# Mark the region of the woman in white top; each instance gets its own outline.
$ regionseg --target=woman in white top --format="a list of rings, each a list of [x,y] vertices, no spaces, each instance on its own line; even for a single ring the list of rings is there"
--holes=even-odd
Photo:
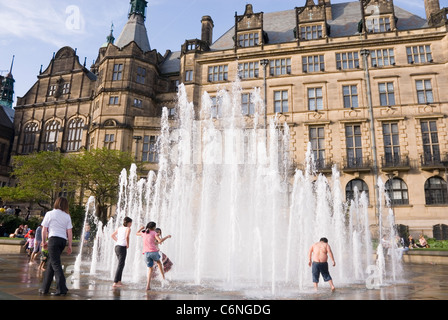
[[[122,286],[122,282],[121,282],[123,270],[125,265],[125,261],[127,253],[127,249],[129,248],[129,237],[132,223],[132,219],[128,217],[124,217],[123,226],[119,227],[111,236],[116,243],[115,250],[118,260],[118,264],[115,275],[114,280],[113,287],[118,287]]]
[[[72,225],[71,218],[69,214],[69,204],[67,199],[63,197],[59,197],[54,204],[54,209],[46,213],[42,223],[42,240],[41,245],[45,250],[48,246],[49,262],[49,266],[46,270],[44,277],[42,286],[38,293],[44,294],[48,294],[53,278],[54,277],[56,281],[56,291],[53,295],[66,295],[68,289],[66,285],[66,281],[62,267],[61,258],[61,254],[68,243],[67,254],[71,254],[72,250]]]

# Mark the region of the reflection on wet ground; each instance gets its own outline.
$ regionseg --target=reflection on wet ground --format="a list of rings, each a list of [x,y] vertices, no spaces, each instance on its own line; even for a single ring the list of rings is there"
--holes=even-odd
[[[260,290],[236,290],[230,291],[217,288],[211,285],[207,286],[197,286],[193,284],[181,283],[173,281],[163,284],[155,279],[151,291],[145,291],[145,283],[128,285],[115,289],[111,288],[111,280],[103,280],[87,274],[75,277],[67,272],[68,285],[70,290],[68,295],[64,297],[56,297],[48,295],[39,295],[38,291],[42,278],[42,272],[38,271],[37,264],[29,265],[25,254],[2,254],[0,258],[0,300],[180,300],[190,301],[209,300],[352,300],[448,300],[448,267],[443,265],[421,264],[404,264],[403,279],[392,285],[384,285],[376,289],[368,289],[365,284],[353,284],[345,286],[339,286],[335,292],[331,293],[327,284],[322,284],[317,293],[312,289],[300,291],[292,286],[283,288],[273,296],[268,291]],[[63,256],[63,262],[67,265],[73,265],[75,256]]]

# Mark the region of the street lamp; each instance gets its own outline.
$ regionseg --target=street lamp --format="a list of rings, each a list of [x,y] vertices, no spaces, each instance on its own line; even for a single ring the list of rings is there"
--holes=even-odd
[[[379,217],[379,206],[380,208],[379,199],[378,174],[377,151],[375,129],[374,117],[372,101],[370,77],[368,63],[368,56],[370,55],[370,51],[366,49],[359,50],[362,57],[363,55],[364,65],[365,77],[367,92],[367,96],[369,112],[370,120],[371,144],[373,163],[374,184],[376,200],[375,198],[376,208],[376,217],[380,218]],[[380,237],[381,235],[382,221],[378,218]]]
[[[260,63],[263,67],[264,69],[264,108],[265,106],[264,113],[264,125],[266,142],[267,144],[267,85],[266,81],[267,75],[266,69],[267,71],[267,65],[269,64],[269,60],[267,59],[262,59],[261,61],[260,59]]]

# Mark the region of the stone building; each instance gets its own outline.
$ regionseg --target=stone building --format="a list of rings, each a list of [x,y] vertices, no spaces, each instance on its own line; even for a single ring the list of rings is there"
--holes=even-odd
[[[307,146],[311,143],[318,169],[325,174],[330,174],[332,165],[338,165],[347,199],[352,195],[355,187],[368,193],[371,203],[370,214],[375,218],[375,181],[379,176],[390,193],[396,222],[408,226],[411,232],[431,235],[448,223],[447,169],[448,165],[448,91],[444,89],[448,74],[447,8],[440,9],[439,0],[425,0],[426,20],[396,6],[393,0],[365,0],[334,4],[329,0],[301,0],[303,6],[280,12],[263,13],[247,3],[244,13],[229,18],[233,27],[213,41],[213,18],[205,15],[197,28],[202,38],[186,40],[178,52],[167,51],[163,56],[151,48],[144,23],[147,1],[131,0],[129,19],[116,42],[111,32],[90,69],[80,63],[75,51],[67,46],[59,50],[31,89],[18,100],[14,125],[15,137],[12,154],[24,154],[41,150],[60,150],[64,152],[76,152],[81,148],[107,147],[134,152],[137,160],[146,163],[146,169],[158,169],[155,142],[159,133],[162,106],[174,111],[177,83],[184,83],[190,101],[200,110],[202,96],[206,91],[213,99],[219,88],[229,88],[235,78],[240,77],[246,116],[251,118],[250,95],[253,87],[264,88],[268,118],[275,116],[289,125],[291,134],[291,149],[295,164],[303,163]],[[218,103],[215,116],[220,117]]]
[[[264,88],[266,93],[267,117],[277,116],[289,124],[291,136],[291,146],[295,163],[303,163],[307,146],[310,141],[319,171],[328,174],[334,164],[338,166],[347,199],[353,192],[355,187],[368,193],[371,205],[370,214],[375,219],[375,193],[376,177],[380,178],[389,192],[397,224],[407,225],[412,232],[430,235],[448,222],[447,170],[448,162],[448,96],[444,86],[448,79],[448,64],[447,9],[441,9],[438,0],[425,0],[427,19],[414,15],[394,5],[393,0],[365,0],[334,4],[329,0],[304,0],[304,5],[290,10],[268,13],[258,12],[248,3],[243,14],[235,14],[233,28],[212,42],[213,20],[207,16],[203,17],[201,39],[186,40],[181,53],[181,80],[185,85],[190,98],[200,108],[202,94],[207,91],[212,98],[217,95],[217,88],[226,88],[226,84],[240,76],[242,91],[241,100],[248,102],[253,87]],[[244,111],[251,118],[251,107],[246,107]],[[216,106],[216,117],[220,116],[219,101]]]
[[[171,67],[173,56],[169,50],[163,56],[155,50],[151,50],[145,25],[146,8],[147,2],[140,0],[132,0],[128,20],[116,42],[112,30],[105,44],[100,47],[97,59],[88,70],[85,62],[81,64],[75,50],[69,47],[64,47],[54,54],[47,68],[39,73],[37,81],[23,97],[18,97],[14,126],[16,131],[12,154],[28,154],[33,152],[58,150],[64,153],[75,152],[84,149],[104,147],[132,152],[138,161],[144,161],[148,170],[157,168],[156,138],[159,131],[162,106],[173,107],[176,94],[176,83],[179,67],[175,68],[174,75]]]
[[[14,115],[14,111],[12,107],[14,94],[14,84],[15,80],[12,74],[14,56],[11,67],[5,76],[0,75],[0,187],[6,186],[10,185],[10,168],[9,168],[11,148],[14,137],[14,128],[13,123]]]

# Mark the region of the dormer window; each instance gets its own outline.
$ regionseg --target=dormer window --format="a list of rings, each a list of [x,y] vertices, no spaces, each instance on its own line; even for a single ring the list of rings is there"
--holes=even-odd
[[[249,47],[258,46],[259,44],[259,32],[255,32],[251,33],[247,33],[239,34],[238,39],[238,46],[241,47]]]
[[[300,29],[300,39],[303,40],[310,40],[319,39],[323,37],[322,29],[322,25],[310,25],[306,26],[301,26]]]
[[[62,94],[69,94],[70,92],[70,83],[64,83],[62,86]]]
[[[368,18],[366,21],[366,25],[367,31],[371,33],[386,32],[391,30],[390,19],[389,17],[377,17],[373,18]]]
[[[56,93],[57,89],[57,85],[52,85],[49,87],[48,96],[54,96]]]

